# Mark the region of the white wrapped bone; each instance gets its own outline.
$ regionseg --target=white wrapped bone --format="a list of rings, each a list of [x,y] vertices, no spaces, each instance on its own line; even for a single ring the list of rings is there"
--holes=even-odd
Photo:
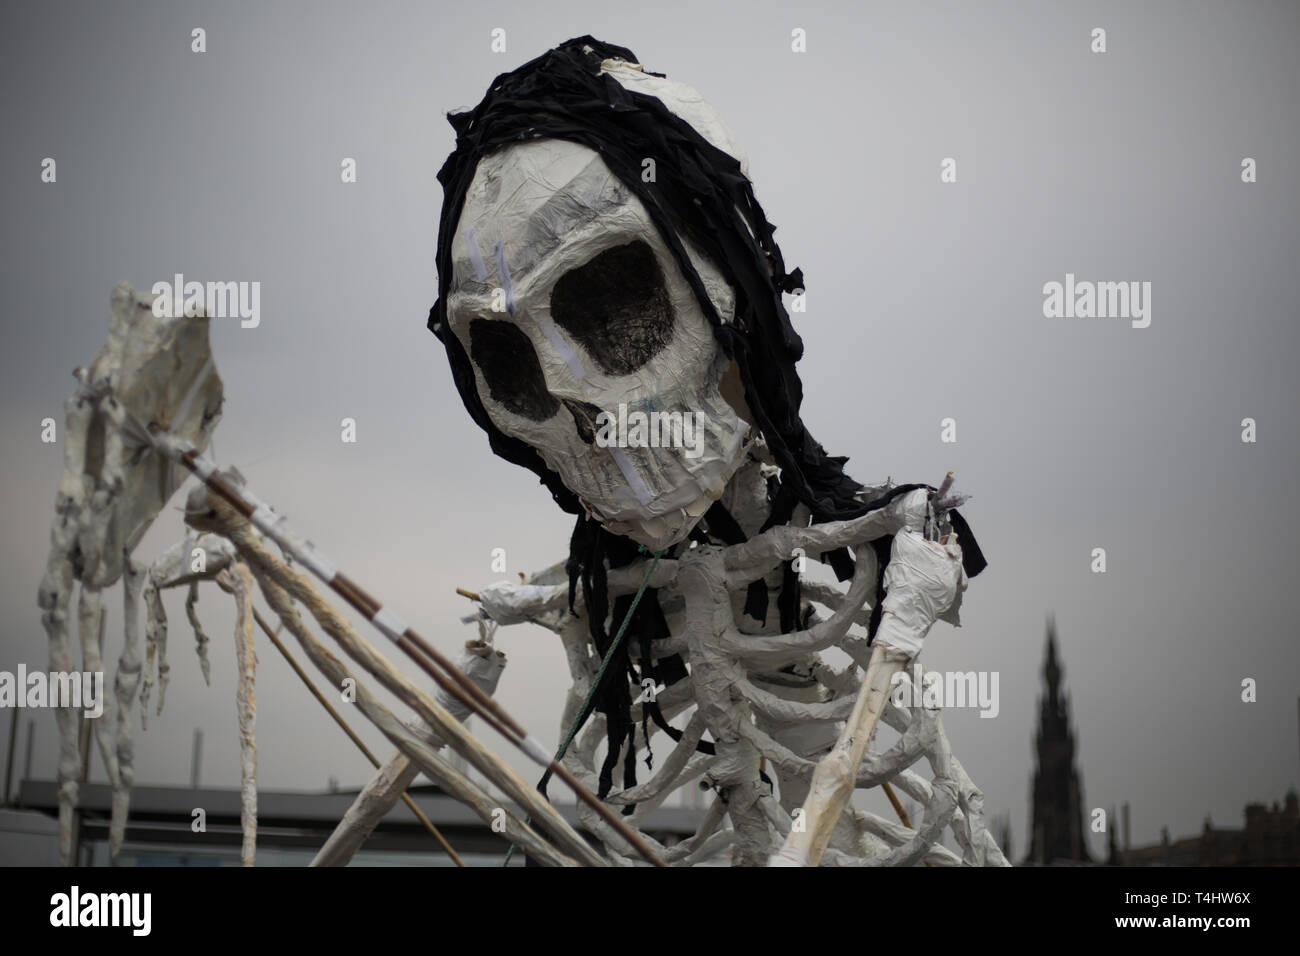
[[[118,779],[114,791],[110,822],[109,857],[116,857],[124,838],[131,790],[134,779],[134,746],[131,723],[131,714],[141,675],[141,659],[139,643],[139,613],[141,589],[145,578],[145,570],[128,556],[123,565],[124,615],[124,643],[115,680],[115,692],[117,709],[116,754],[118,765]]]
[[[257,660],[253,639],[252,575],[243,563],[221,572],[217,581],[234,595],[236,603],[236,618],[235,639],[237,670],[237,710],[240,744],[241,788],[241,824],[243,835],[241,850],[241,865],[254,866],[257,824],[256,774],[257,770],[257,757],[255,737],[256,712],[255,693],[255,680]]]
[[[85,671],[91,674],[102,674],[104,670],[102,651],[106,621],[101,592],[88,588],[84,584],[80,590],[79,609],[79,629],[82,647],[82,664]],[[120,783],[112,720],[112,699],[105,696],[101,715],[88,719],[87,730],[93,737],[102,759],[111,785],[116,790],[120,790]]]
[[[532,620],[545,613],[567,608],[568,584],[549,586],[510,583],[503,581],[488,585],[477,592],[484,610],[494,622],[504,625],[523,623]]]
[[[196,537],[188,536],[163,552],[148,569],[143,590],[145,608],[146,656],[140,695],[142,727],[146,722],[148,704],[155,674],[155,659],[159,696],[156,713],[161,715],[165,701],[165,692],[170,668],[166,660],[168,621],[160,592],[170,588],[193,585],[202,580],[215,580],[219,573],[235,562],[235,551],[227,541],[214,534],[203,534]],[[203,571],[191,571],[194,551],[200,551],[204,558]],[[187,614],[193,609],[187,599]],[[200,653],[201,668],[205,654]]]
[[[937,618],[953,605],[958,593],[965,589],[967,579],[962,567],[962,552],[954,537],[944,544],[927,540],[915,531],[906,530],[896,535],[892,544],[891,559],[884,576],[886,596],[882,604],[883,612],[875,643],[903,651],[910,659],[920,653],[923,639]]]

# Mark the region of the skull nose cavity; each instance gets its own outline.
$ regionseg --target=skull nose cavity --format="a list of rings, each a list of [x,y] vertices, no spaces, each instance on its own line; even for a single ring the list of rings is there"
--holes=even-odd
[[[563,398],[563,402],[573,416],[576,430],[582,441],[589,445],[593,445],[595,441],[595,433],[598,426],[597,419],[602,410],[589,403]]]
[[[581,345],[607,375],[628,375],[638,370],[666,347],[672,337],[674,318],[664,274],[649,244],[638,240],[606,250],[559,278],[551,293],[550,308],[552,320]]]

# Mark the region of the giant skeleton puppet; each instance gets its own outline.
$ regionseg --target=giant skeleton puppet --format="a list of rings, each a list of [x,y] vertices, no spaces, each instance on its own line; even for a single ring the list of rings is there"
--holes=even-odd
[[[789,273],[747,176],[747,160],[713,109],[692,88],[642,68],[632,51],[583,36],[496,79],[476,109],[449,116],[458,140],[438,177],[445,190],[437,250],[439,294],[428,325],[445,346],[459,394],[496,454],[535,472],[564,510],[577,516],[567,561],[518,585],[500,583],[479,591],[480,614],[502,624],[533,620],[561,635],[574,681],[562,718],[566,765],[637,826],[675,789],[698,783],[716,794],[698,834],[674,847],[655,847],[670,863],[689,864],[729,848],[735,865],[1006,864],[983,824],[982,796],[950,751],[936,709],[896,706],[890,691],[914,679],[912,664],[936,618],[956,623],[961,590],[986,565],[948,486],[861,486],[813,439],[800,419],[801,385],[795,366],[803,351],[781,298],[804,285],[799,269]],[[922,818],[902,826],[849,805],[853,788],[892,784],[922,806]],[[580,817],[615,859],[631,858],[626,843],[594,814],[579,806]],[[831,564],[847,591],[799,579],[804,554]],[[655,412],[663,429],[623,432],[624,443],[609,442],[609,423]],[[867,750],[879,718],[900,734],[884,753]],[[655,768],[651,721],[677,743]],[[817,653],[835,645],[857,663],[836,672]],[[960,855],[941,845],[944,828],[951,827]],[[924,758],[934,773],[927,781],[910,768]],[[639,759],[654,771],[649,782],[636,782]],[[683,730],[668,722],[694,709]]]

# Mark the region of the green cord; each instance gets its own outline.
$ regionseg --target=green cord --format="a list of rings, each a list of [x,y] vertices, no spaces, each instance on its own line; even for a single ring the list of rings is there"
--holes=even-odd
[[[592,683],[580,710],[555,756],[554,761],[558,762],[562,759],[577,733],[605,673],[621,641],[633,615],[648,585],[650,579],[660,559],[669,550],[665,549],[653,554],[654,558],[610,646]],[[502,866],[508,866],[516,846],[511,843]],[[643,545],[637,549],[644,554],[651,554]],[[531,816],[526,816],[524,824],[531,824]],[[543,779],[548,779],[550,772],[548,768]]]

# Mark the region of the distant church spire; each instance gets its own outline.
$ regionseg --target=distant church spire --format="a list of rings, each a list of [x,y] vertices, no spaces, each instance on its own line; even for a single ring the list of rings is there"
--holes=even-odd
[[[1039,725],[1035,741],[1037,764],[1033,780],[1030,846],[1025,863],[1050,863],[1056,861],[1091,861],[1087,847],[1081,780],[1075,766],[1075,740],[1070,725],[1068,696],[1061,689],[1063,671],[1058,654],[1055,620],[1048,621],[1045,659],[1043,670],[1046,692],[1040,699]]]

